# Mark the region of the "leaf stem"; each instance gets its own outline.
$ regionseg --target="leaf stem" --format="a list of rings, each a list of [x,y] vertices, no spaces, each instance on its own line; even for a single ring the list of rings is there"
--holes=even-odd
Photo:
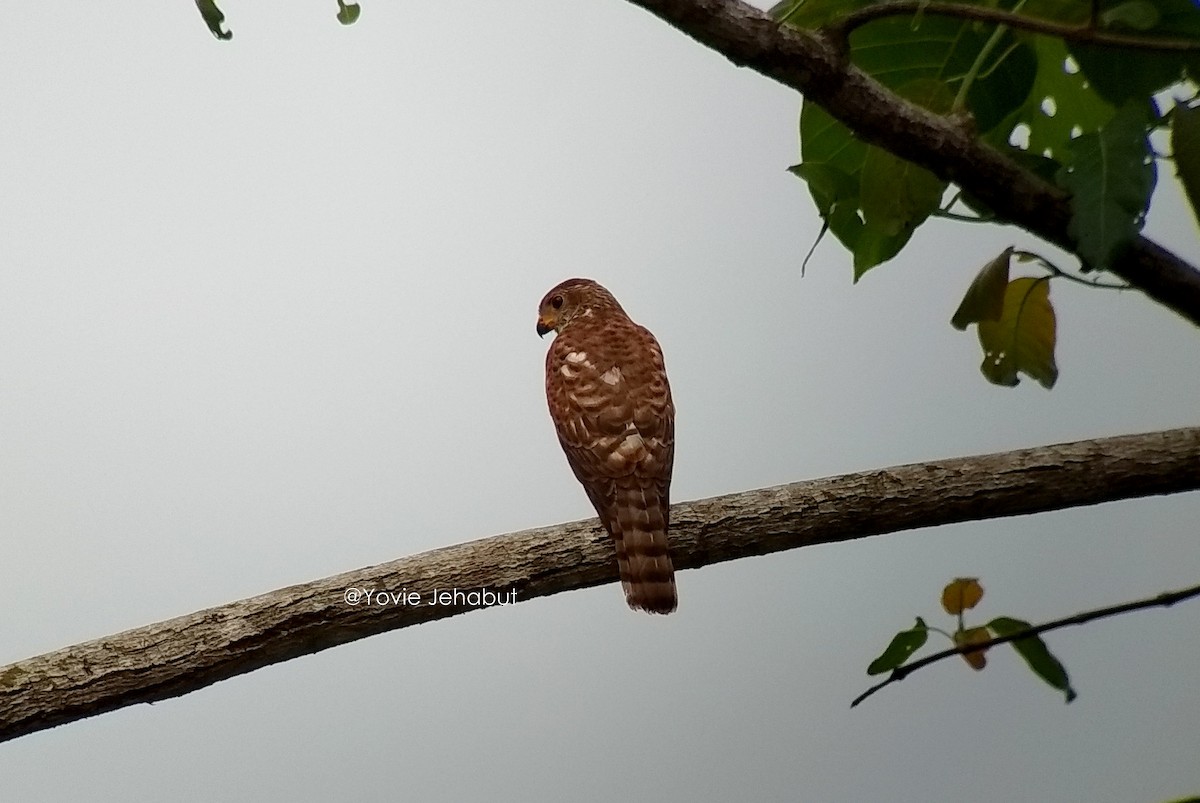
[[[945,208],[941,208],[931,213],[931,216],[963,222],[976,223],[990,223],[995,222],[994,217],[986,217],[952,212]]]
[[[958,189],[946,204],[930,214],[934,216],[964,222],[968,222],[977,223],[994,221],[994,216],[973,215],[967,215],[950,211],[954,206],[961,201],[962,195],[962,190]]]
[[[926,629],[929,631],[938,633],[942,635],[952,642],[953,642],[953,635],[947,631],[937,627],[926,625]]]
[[[984,63],[992,51],[1008,31],[1010,26],[1002,23],[996,26],[988,40],[980,50],[970,68],[964,77],[952,105],[952,112],[958,112],[965,108],[968,94],[974,82],[979,75]],[[1012,10],[1015,14],[1024,4],[1025,0],[1019,0]]]
[[[1126,290],[1133,289],[1129,284],[1114,284],[1092,280],[1087,280],[1065,271],[1044,257],[1036,253],[1022,250],[1014,249],[1013,254],[1037,262],[1047,269],[1055,277],[1060,277],[1085,286],[1099,289]]]

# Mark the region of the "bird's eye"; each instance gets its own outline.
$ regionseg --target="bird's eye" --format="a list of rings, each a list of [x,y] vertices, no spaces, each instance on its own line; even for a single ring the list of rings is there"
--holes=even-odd
[[[564,301],[563,297],[559,295],[554,295],[550,300],[550,305],[555,309],[560,309],[563,305]]]

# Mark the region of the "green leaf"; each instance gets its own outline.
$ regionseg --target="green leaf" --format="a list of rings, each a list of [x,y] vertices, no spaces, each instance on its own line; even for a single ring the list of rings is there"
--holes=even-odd
[[[826,163],[805,162],[788,168],[790,172],[806,181],[809,186],[810,192],[821,216],[828,218],[837,203],[847,203],[856,206],[858,198],[858,188],[856,179],[834,165]]]
[[[881,148],[872,146],[868,148],[860,176],[860,206],[866,226],[877,230],[887,237],[894,237],[913,230],[928,218],[939,206],[947,184],[928,171]],[[898,94],[932,111],[943,112],[950,110],[954,97],[945,83],[931,78],[917,78],[900,88]]]
[[[853,253],[855,282],[871,268],[895,256],[909,240],[914,231],[940,203],[946,184],[928,171],[857,139],[848,129],[811,102],[803,102],[800,123],[802,164],[792,171],[809,183],[810,192],[830,231]],[[851,38],[851,57],[857,65],[902,96],[939,114],[949,111],[968,74],[974,77],[965,101],[979,129],[986,130],[1002,122],[1026,99],[1037,68],[1031,49],[1006,32],[988,60],[978,58],[993,34],[984,26],[954,18],[931,17],[879,19],[856,30]],[[776,17],[798,26],[816,27],[867,4],[867,0],[783,0],[770,11]],[[835,188],[822,166],[835,170],[856,188],[855,193]]]
[[[980,131],[1002,123],[1026,99],[1036,71],[1036,61],[1030,48],[1006,32],[986,60],[979,58],[993,31],[960,18],[932,17],[880,19],[858,28],[851,37],[851,56],[856,64],[899,95],[940,114],[949,111],[968,74],[974,77],[965,101]],[[928,171],[857,139],[848,129],[811,102],[803,102],[800,123],[802,164],[791,171],[808,182],[811,194],[830,231],[853,255],[855,282],[871,268],[895,256],[910,239],[914,230],[939,206],[946,184]],[[868,0],[784,0],[770,11],[775,17],[801,27],[817,27],[866,4]],[[856,191],[835,188],[826,167],[849,179]]]
[[[1013,128],[1023,125],[1027,130],[1027,150],[1029,154],[1063,160],[1067,146],[1074,136],[1098,131],[1115,113],[1115,109],[1088,86],[1086,77],[1068,61],[1069,55],[1061,40],[1043,36],[1033,37],[1032,48],[1036,55],[1037,65],[1036,76],[1024,101],[1003,127],[998,127],[988,139],[995,145],[1008,145]]]
[[[878,19],[855,30],[851,38],[851,55],[854,63],[889,88],[896,89],[920,78],[936,79],[947,84],[952,93],[957,93],[968,74],[974,76],[965,101],[979,131],[989,131],[1006,118],[1027,96],[1037,68],[1037,61],[1030,47],[1010,32],[1003,34],[993,48],[989,57],[977,65],[980,54],[991,38],[994,28],[950,17],[918,15]],[[793,26],[811,29],[823,26],[848,13],[871,4],[871,0],[782,0],[768,12]],[[1042,3],[1062,0],[1034,0]]]
[[[789,169],[808,183],[810,194],[832,233],[854,256],[856,280],[865,270],[895,254],[907,239],[895,244],[882,240],[873,232],[864,239],[864,225],[858,211],[859,203],[858,195],[860,176],[868,148],[866,144],[854,137],[847,128],[815,104],[804,101],[801,108],[800,129],[803,163]]]
[[[932,16],[892,17],[875,20],[855,30],[850,37],[851,56],[855,64],[886,86],[911,99],[922,101],[904,93],[918,80],[934,80],[944,85],[951,99],[958,94],[967,75],[974,76],[966,97],[966,107],[972,114],[976,128],[986,133],[1003,122],[1026,101],[1036,76],[1037,61],[1030,47],[1010,32],[1005,33],[982,64],[975,64],[995,29],[950,17]],[[945,109],[922,103],[938,113]]]
[[[911,629],[897,633],[883,653],[870,664],[867,670],[868,675],[877,675],[892,671],[900,666],[917,650],[925,644],[928,636],[927,626],[922,618],[917,617],[915,626]]]
[[[939,206],[947,184],[928,171],[878,147],[870,147],[860,177],[860,201],[864,222],[869,227],[877,229],[886,236],[893,237],[913,230],[928,218]]]
[[[1010,260],[1014,249],[1010,247],[984,266],[975,277],[951,320],[952,325],[959,330],[965,330],[969,324],[984,321],[999,321],[1003,313],[1005,296],[1008,287]]]
[[[1114,105],[1120,105],[1139,99],[1145,102],[1153,94],[1181,82],[1184,78],[1185,56],[1181,53],[1156,53],[1125,48],[1120,50],[1076,43],[1069,50],[1098,94]]]
[[[1158,11],[1160,16],[1160,22],[1155,30],[1165,35],[1200,39],[1200,7],[1192,0],[1150,0]]]
[[[1173,52],[1104,47],[1077,42],[1070,45],[1070,51],[1096,91],[1117,106],[1132,100],[1147,100],[1150,95],[1180,82],[1187,68],[1195,70],[1200,61],[1195,53]],[[1200,7],[1191,0],[1100,0],[1100,21],[1117,31],[1132,29],[1140,33],[1176,38],[1185,37],[1200,39]],[[1141,27],[1149,21],[1149,27]]]
[[[356,3],[347,4],[344,0],[337,0],[339,8],[337,16],[338,21],[344,25],[350,25],[357,21],[361,12],[360,6]]]
[[[1200,223],[1200,105],[1187,105],[1180,103],[1173,110],[1171,124],[1171,146],[1178,175],[1196,218]]]
[[[897,234],[891,234],[877,227],[863,224],[853,248],[853,280],[856,284],[868,270],[893,258],[911,238],[912,230],[906,229]]]
[[[806,181],[819,213],[825,222],[802,267],[802,275],[809,258],[827,231],[831,231],[853,254],[857,250],[864,225],[858,214],[858,188],[856,180],[832,164],[806,162],[787,168],[790,172]]]
[[[821,164],[830,166],[849,178],[851,185],[855,187],[855,199],[861,170],[866,157],[868,146],[852,134],[849,129],[815,104],[806,100],[802,103],[800,118],[800,139],[803,164]]]
[[[1108,269],[1117,254],[1141,230],[1156,180],[1156,169],[1147,135],[1149,104],[1145,99],[1124,105],[1098,133],[1081,135],[1068,146],[1069,158],[1056,177],[1058,184],[1072,193],[1071,203],[1072,217],[1068,229],[1086,269]]]
[[[1101,13],[1099,20],[1104,27],[1121,26],[1140,31],[1148,31],[1160,22],[1161,16],[1157,8],[1147,0],[1128,0]]]
[[[1060,661],[1050,653],[1042,639],[1035,634],[1011,641],[1012,645],[1034,672],[1050,686],[1063,692],[1067,703],[1073,701],[1077,695],[1070,683],[1068,674]],[[1008,636],[1031,628],[1030,623],[1006,617],[998,617],[990,622],[987,626],[996,637]]]
[[[865,144],[817,105],[805,101],[802,106],[800,123],[802,163],[789,169],[807,182],[815,204],[832,232],[854,256],[854,278],[856,282],[869,269],[895,256],[910,239],[913,231],[938,206],[946,185],[930,173],[879,148]],[[904,89],[911,99],[924,105],[947,108],[952,97],[945,85],[928,79],[919,79]]]
[[[196,5],[209,29],[215,37],[221,40],[229,40],[233,37],[232,30],[223,30],[224,15],[217,6],[215,0],[195,0]]]
[[[1019,382],[1018,373],[1025,373],[1049,390],[1056,381],[1058,373],[1054,358],[1056,323],[1054,311],[1049,299],[1049,278],[1022,277],[1009,282],[1005,295],[1003,313],[998,321],[980,321],[977,326],[979,339],[984,352],[981,371],[990,382],[1004,386],[1016,386]]]

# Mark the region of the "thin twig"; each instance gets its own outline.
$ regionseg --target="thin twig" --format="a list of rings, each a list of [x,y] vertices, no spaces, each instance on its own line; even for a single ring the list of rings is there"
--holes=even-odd
[[[975,223],[995,223],[995,216],[984,216],[964,214],[950,211],[945,208],[941,208],[931,213],[931,216],[960,222]]]
[[[1098,280],[1088,280],[1070,273],[1064,270],[1046,258],[1036,253],[1019,249],[1014,249],[1013,254],[1019,257],[1023,257],[1037,262],[1050,271],[1053,276],[1066,279],[1091,288],[1100,289],[1109,289],[1121,291],[1133,289],[1130,284],[1117,284],[1102,282]]]
[[[1162,593],[1154,597],[1084,612],[975,644],[952,648],[923,658],[913,663],[897,667],[887,679],[870,688],[856,698],[851,704],[853,708],[884,687],[904,679],[918,669],[951,656],[982,651],[991,647],[1064,627],[1082,624],[1098,619],[1157,606],[1167,607],[1192,597],[1200,596],[1200,584],[1183,590]]]
[[[969,208],[962,200],[963,191],[958,188],[951,199],[938,209],[933,212],[932,216],[944,218],[963,222],[980,223],[995,222],[995,215],[978,215],[973,211],[969,215],[952,211],[956,204],[962,203]]]
[[[919,13],[955,17],[969,20],[1002,24],[1018,29],[1055,36],[1065,40],[1133,49],[1167,52],[1200,52],[1200,40],[1142,36],[1119,33],[1095,27],[1091,24],[1073,25],[1017,14],[997,8],[931,0],[888,0],[860,8],[839,18],[827,27],[828,32],[845,41],[853,30],[873,20],[893,16],[905,16]]]

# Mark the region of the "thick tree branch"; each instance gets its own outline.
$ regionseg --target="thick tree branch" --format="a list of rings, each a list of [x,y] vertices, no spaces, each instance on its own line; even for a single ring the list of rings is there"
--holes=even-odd
[[[517,601],[616,581],[617,573],[612,546],[594,518],[465,543],[291,587],[59,650],[0,668],[0,741],[137,703],[164,700],[273,664],[395,629],[448,617],[480,606],[476,604],[433,604],[435,589],[488,590]],[[1196,427],[902,466],[706,499],[672,506],[671,549],[677,568],[684,569],[805,546],[969,520],[1018,515],[1200,488],[1200,427]],[[611,604],[624,605],[618,593]]]
[[[885,0],[855,10],[840,18],[829,29],[844,39],[855,29],[873,20],[893,16],[912,16],[918,14],[948,16],[968,20],[1001,24],[1014,28],[1048,35],[1072,41],[1098,45],[1163,52],[1200,52],[1200,41],[1195,40],[1125,34],[1097,27],[1092,23],[1074,25],[1017,14],[998,8],[932,0]]]
[[[1001,218],[1070,251],[1077,250],[1067,230],[1071,214],[1068,194],[1026,171],[1003,154],[979,140],[969,124],[958,118],[939,116],[901,98],[846,61],[844,44],[836,35],[820,31],[805,31],[782,25],[763,12],[739,0],[630,0],[738,65],[748,67],[803,94],[853,130],[858,137],[920,165],[980,199]],[[1200,326],[1200,272],[1178,256],[1143,237],[1138,237],[1111,270],[1158,302]]]
[[[983,651],[994,646],[1065,627],[1079,625],[1096,620],[1152,607],[1168,607],[1177,603],[1200,595],[1200,585],[1160,594],[1153,597],[1078,613],[1071,616],[1047,622],[1018,632],[994,637],[981,642],[950,648],[894,669],[887,679],[869,688],[851,702],[851,707],[855,707],[875,693],[892,684],[901,681],[919,669],[952,656]]]

